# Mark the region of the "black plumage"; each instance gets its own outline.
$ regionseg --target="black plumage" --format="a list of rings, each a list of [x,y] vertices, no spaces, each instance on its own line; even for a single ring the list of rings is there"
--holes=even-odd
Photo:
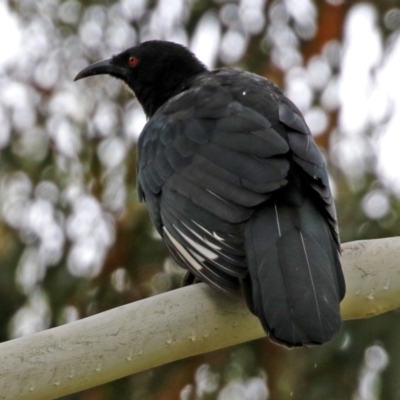
[[[174,258],[187,271],[186,282],[204,281],[228,294],[238,295],[243,292],[251,311],[258,316],[264,328],[273,340],[288,346],[319,344],[329,341],[340,328],[340,313],[339,304],[345,293],[345,285],[339,259],[339,240],[335,209],[323,159],[300,112],[272,82],[257,75],[232,69],[209,71],[184,47],[173,43],[158,41],[150,41],[129,49],[110,59],[93,64],[79,73],[76,79],[99,74],[108,74],[123,80],[135,93],[149,119],[139,138],[138,187],[141,200],[146,201],[152,220]]]

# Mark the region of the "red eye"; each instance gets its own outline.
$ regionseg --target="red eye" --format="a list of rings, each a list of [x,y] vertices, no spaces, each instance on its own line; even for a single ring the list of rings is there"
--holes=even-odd
[[[136,57],[132,56],[129,59],[129,65],[132,67],[136,66],[139,60]]]

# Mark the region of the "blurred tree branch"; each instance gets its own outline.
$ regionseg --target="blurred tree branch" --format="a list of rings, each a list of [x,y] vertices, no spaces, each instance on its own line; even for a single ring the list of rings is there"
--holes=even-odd
[[[139,301],[62,326],[1,344],[0,353],[2,361],[0,365],[0,399],[6,400],[11,399],[52,399],[102,384],[135,373],[177,360],[260,338],[265,336],[257,318],[250,314],[243,300],[234,300],[218,293],[204,284],[198,284]],[[400,237],[350,242],[343,245],[342,260],[347,286],[347,294],[342,304],[342,319],[367,318],[400,307]]]

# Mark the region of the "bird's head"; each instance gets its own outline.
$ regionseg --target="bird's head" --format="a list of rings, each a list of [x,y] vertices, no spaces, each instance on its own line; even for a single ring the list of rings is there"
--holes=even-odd
[[[206,71],[206,67],[185,47],[175,43],[164,41],[147,41],[135,47],[130,48],[109,59],[97,62],[88,66],[78,73],[74,81],[91,76],[103,74],[107,74],[122,80],[132,89],[148,116],[152,116],[156,110],[170,98],[184,90],[185,84],[197,75]]]

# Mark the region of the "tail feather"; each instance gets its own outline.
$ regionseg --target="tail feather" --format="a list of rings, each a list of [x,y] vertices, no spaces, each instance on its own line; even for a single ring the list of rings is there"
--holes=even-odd
[[[344,292],[343,278],[335,242],[328,224],[310,198],[300,196],[294,204],[277,204],[273,199],[259,208],[247,223],[245,232],[246,248],[251,284],[243,282],[244,290],[250,309],[259,317],[264,328],[275,341],[290,346],[320,344],[329,341],[338,331],[341,325],[339,304]]]

